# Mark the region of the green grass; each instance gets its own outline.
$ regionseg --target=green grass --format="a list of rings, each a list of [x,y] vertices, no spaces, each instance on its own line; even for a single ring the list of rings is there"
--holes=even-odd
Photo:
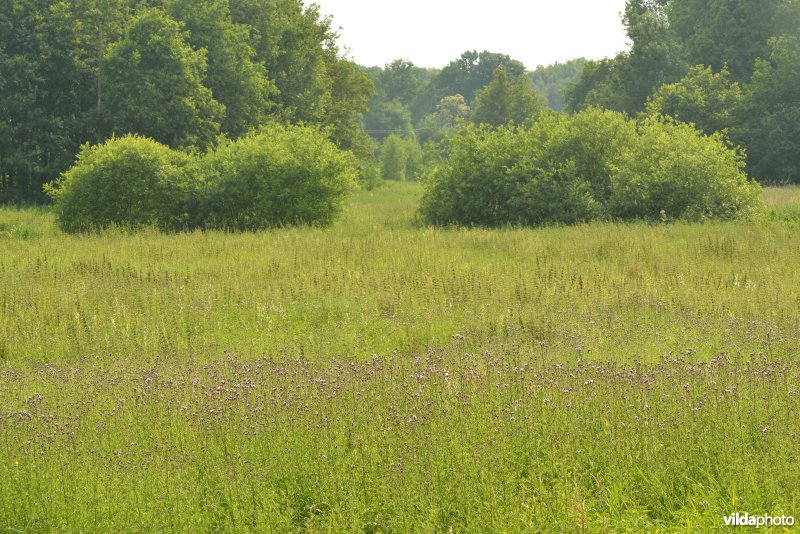
[[[567,532],[720,530],[723,515],[740,512],[800,515],[800,419],[797,412],[800,383],[800,243],[791,217],[771,217],[762,222],[652,225],[593,225],[535,230],[429,229],[415,224],[418,186],[390,184],[355,196],[333,229],[285,229],[256,234],[119,232],[74,237],[59,233],[47,211],[0,209],[0,480],[0,528],[27,531],[164,531]],[[800,208],[796,189],[767,190],[764,197],[776,215]]]
[[[800,186],[786,186],[784,187],[773,187],[765,188],[764,193],[764,201],[768,208],[768,218],[774,220],[788,222],[800,227]]]

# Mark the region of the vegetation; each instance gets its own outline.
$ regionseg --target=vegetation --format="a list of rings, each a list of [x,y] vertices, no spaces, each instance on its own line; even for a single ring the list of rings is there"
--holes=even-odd
[[[44,200],[42,187],[70,167],[82,144],[132,134],[145,135],[173,148],[192,148],[203,152],[220,133],[234,138],[275,121],[323,126],[339,147],[366,159],[372,156],[372,144],[360,128],[360,118],[374,90],[368,76],[341,55],[330,21],[320,16],[317,7],[307,7],[299,0],[284,0],[266,3],[254,0],[209,0],[201,3],[184,0],[86,0],[63,2],[56,0],[4,0],[0,20],[0,202],[38,202]]]
[[[385,180],[403,181],[410,180],[416,180],[421,169],[423,161],[423,157],[422,152],[415,139],[404,139],[396,135],[389,135],[382,145],[379,159],[380,163],[381,175]]]
[[[796,119],[800,105],[796,96],[798,64],[797,36],[800,31],[800,7],[792,0],[701,2],[690,0],[627,0],[623,19],[632,47],[614,58],[586,62],[579,79],[565,91],[566,108],[575,111],[593,106],[626,112],[632,117],[648,108],[695,124],[708,133],[727,130],[735,144],[746,147],[751,176],[765,182],[800,182],[800,165],[798,161]]]
[[[150,139],[134,136],[113,139],[99,146],[86,145],[78,158],[78,162],[49,190],[54,198],[57,222],[64,231],[75,232],[101,229],[113,225],[129,229],[150,225],[165,230],[185,230],[197,227],[233,230],[250,230],[302,224],[330,225],[340,210],[344,195],[355,187],[356,167],[351,155],[339,149],[315,128],[273,126],[233,141],[222,139],[215,149],[200,157],[173,150]]]
[[[586,61],[584,58],[578,58],[567,62],[544,66],[539,66],[533,71],[528,73],[538,93],[544,95],[550,108],[556,111],[562,111],[565,105],[564,95],[567,89],[579,79]]]
[[[740,137],[749,151],[749,161],[754,175],[766,179],[779,182],[800,182],[800,152],[797,148],[800,143],[800,100],[794,88],[800,81],[800,39],[795,35],[786,35],[770,41],[772,51],[768,59],[757,61],[752,81],[747,90],[739,115],[742,119],[739,126]]]
[[[697,66],[691,68],[686,76],[674,84],[663,84],[648,100],[646,106],[646,114],[668,116],[683,122],[692,124],[708,135],[726,130],[733,124],[733,115],[741,106],[743,96],[739,83],[731,82],[727,68],[715,74],[710,67]]]
[[[524,74],[510,80],[505,69],[500,67],[495,73],[492,81],[476,94],[471,118],[472,122],[479,125],[484,124],[496,127],[511,123],[520,124],[540,113],[543,106],[529,79]]]
[[[470,128],[450,142],[450,161],[439,168],[428,182],[422,208],[423,219],[432,224],[454,224],[483,226],[565,224],[601,219],[658,221],[668,218],[698,221],[713,218],[731,219],[757,212],[759,187],[747,179],[741,155],[729,147],[720,135],[704,136],[691,126],[655,118],[636,123],[617,113],[590,109],[569,119],[557,114],[546,115],[525,128]]]
[[[203,165],[207,173],[206,189],[202,194],[199,225],[209,228],[220,228],[232,230],[257,230],[271,227],[302,224],[329,226],[340,210],[344,195],[356,187],[356,168],[350,155],[341,151],[319,131],[309,128],[275,126],[232,142],[224,141],[205,157]]]
[[[543,66],[532,72],[506,53],[467,51],[441,69],[423,69],[404,59],[365,69],[342,56],[331,20],[301,0],[0,0],[0,204],[34,204],[53,197],[53,207],[0,207],[0,504],[0,529],[15,532],[222,532],[712,532],[733,512],[795,516],[800,500],[800,365],[799,270],[800,187],[762,188],[755,182],[800,182],[799,5],[796,0],[627,0],[623,19],[632,47],[615,58]]]
[[[482,230],[416,228],[412,221],[420,190],[407,184],[391,184],[353,198],[342,220],[330,229],[281,229],[257,234],[120,232],[65,236],[56,229],[52,215],[39,210],[0,209],[0,335],[0,475],[13,483],[0,485],[0,525],[17,530],[138,530],[337,531],[362,530],[654,531],[718,530],[723,516],[736,511],[797,515],[799,442],[796,289],[798,285],[797,222],[634,225],[603,224],[535,230]],[[767,190],[780,212],[798,204],[780,190]]]
[[[50,191],[55,200],[55,211],[59,226],[65,231],[76,232],[100,229],[113,225],[128,227],[153,226],[166,230],[187,229],[191,220],[191,205],[200,187],[197,166],[190,156],[143,137],[127,136],[95,146],[85,145],[77,158],[77,162]]]

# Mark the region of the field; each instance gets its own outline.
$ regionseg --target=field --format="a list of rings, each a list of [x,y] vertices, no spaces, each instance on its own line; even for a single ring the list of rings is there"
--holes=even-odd
[[[282,229],[258,234],[122,232],[70,237],[59,232],[47,211],[0,209],[0,528],[9,532],[164,532],[168,531],[343,532],[715,532],[731,512],[800,516],[800,189],[767,189],[771,215],[756,222],[648,225],[601,224],[532,230],[429,229],[416,224],[415,214],[420,188],[404,183],[355,194],[340,222],[330,229]]]

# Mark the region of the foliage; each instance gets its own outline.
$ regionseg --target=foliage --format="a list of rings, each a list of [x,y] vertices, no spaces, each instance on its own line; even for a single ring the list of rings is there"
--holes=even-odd
[[[55,201],[55,210],[59,226],[67,232],[82,232],[105,228],[112,225],[129,228],[151,225],[166,230],[184,229],[189,225],[191,203],[199,185],[196,176],[197,170],[190,156],[173,150],[150,139],[137,136],[126,136],[121,138],[114,138],[101,145],[85,145],[78,155],[76,164],[49,190]]]
[[[737,83],[745,92],[759,58],[766,58],[770,53],[770,39],[784,35],[791,36],[800,33],[800,4],[794,0],[766,0],[762,1],[736,0],[711,2],[692,0],[627,0],[623,20],[631,45],[630,51],[619,54],[614,58],[587,62],[579,79],[566,89],[566,109],[577,111],[593,105],[626,112],[632,116],[642,111],[648,98],[665,83],[674,94],[661,96],[667,99],[678,99],[682,102],[663,102],[666,108],[678,107],[707,132],[716,131],[722,122],[735,133],[739,130],[752,128],[746,124],[752,118],[736,117]],[[690,65],[706,65],[715,73],[723,73],[724,80],[694,70],[686,77]],[[702,95],[706,89],[717,94]],[[735,107],[721,109],[728,104]]]
[[[620,99],[622,96],[618,88],[617,73],[619,63],[618,58],[614,59],[605,58],[597,61],[586,61],[579,77],[572,83],[568,85],[564,92],[565,109],[572,112],[576,112],[591,107],[602,107],[614,110],[622,110],[624,106]]]
[[[757,61],[752,81],[747,89],[743,103],[738,113],[741,126],[736,136],[742,138],[748,149],[748,161],[754,176],[767,181],[800,183],[800,100],[797,89],[800,85],[800,39],[795,35],[786,35],[772,40],[769,58]]]
[[[213,98],[225,106],[225,114],[221,122],[221,130],[228,135],[238,136],[268,121],[277,87],[269,80],[265,65],[256,58],[256,53],[250,41],[250,31],[247,25],[233,23],[228,0],[212,0],[199,3],[193,0],[167,0],[164,7],[172,18],[183,23],[188,34],[186,40],[194,50],[207,50],[207,68],[203,82],[213,94]]]
[[[255,134],[245,136],[236,141],[224,141],[205,157],[203,163],[208,181],[201,208],[200,219],[206,228],[219,228],[231,230],[256,230],[280,226],[304,224],[318,226],[330,225],[341,208],[345,194],[355,186],[356,166],[351,155],[338,149],[320,130],[309,127],[270,126]]]
[[[358,66],[341,56],[329,19],[321,16],[316,5],[305,6],[301,0],[210,0],[198,3],[185,0],[130,1],[126,0],[30,0],[4,0],[0,15],[0,202],[43,201],[42,185],[56,178],[72,164],[76,153],[84,142],[101,142],[114,134],[135,133],[151,137],[174,147],[189,147],[202,151],[221,133],[234,137],[273,121],[302,122],[323,126],[338,146],[364,159],[372,158],[375,146],[361,130],[360,118],[373,91],[369,78]]]
[[[86,145],[79,156],[77,164],[49,189],[56,202],[58,224],[69,233],[105,228],[112,225],[129,228],[151,225],[164,230],[178,230],[198,227],[249,230],[304,224],[323,226],[330,224],[340,209],[344,195],[354,186],[357,167],[352,155],[337,148],[320,130],[310,127],[273,126],[234,141],[221,138],[215,149],[200,157],[172,150],[150,139],[137,136],[115,138],[99,146]]]
[[[639,124],[637,141],[627,150],[612,177],[612,189],[609,204],[609,214],[620,219],[641,219],[655,221],[667,218],[694,221],[717,219],[729,220],[753,214],[759,203],[760,187],[745,177],[743,156],[729,146],[721,135],[704,136],[690,125],[653,117]]]
[[[671,32],[664,5],[666,2],[646,0],[627,0],[623,20],[631,45],[631,50],[619,54],[613,59],[587,62],[579,80],[566,91],[566,99],[569,110],[576,111],[594,106],[625,112],[632,116],[643,110],[648,96],[662,84],[674,82],[681,78],[688,70],[681,43]]]
[[[350,152],[362,161],[373,158],[375,147],[373,142],[367,134],[361,129],[361,118],[367,110],[367,105],[374,92],[374,88],[368,76],[353,62],[330,55],[330,50],[328,50],[329,96],[329,105],[326,111],[326,115],[320,124],[326,131],[339,148]]]
[[[370,75],[375,85],[375,94],[369,103],[363,121],[365,131],[377,141],[381,142],[389,135],[393,133],[406,137],[412,135],[414,128],[413,124],[412,109],[425,81],[424,70],[416,66],[410,61],[399,59],[386,65],[382,68],[376,67],[370,69]]]
[[[414,138],[405,139],[393,134],[385,139],[381,148],[379,159],[382,177],[386,180],[403,181],[411,181],[416,180],[423,164],[423,158],[422,151]]]
[[[465,52],[458,58],[444,67],[434,81],[435,86],[440,98],[445,96],[458,94],[463,95],[468,104],[471,105],[478,92],[493,80],[496,70],[504,67],[508,76],[515,79],[525,73],[524,65],[520,61],[516,60],[505,54],[483,51],[479,53],[473,50]]]
[[[404,140],[396,135],[390,135],[385,140],[382,145],[379,158],[382,177],[387,180],[405,181],[406,177],[405,144]]]
[[[683,122],[691,123],[706,134],[710,134],[731,128],[734,124],[734,114],[742,104],[742,91],[738,83],[730,81],[728,69],[724,67],[720,73],[714,73],[711,68],[698,65],[690,69],[686,77],[675,83],[662,85],[648,100],[646,107],[647,114],[669,116]]]
[[[571,117],[566,121],[559,119],[557,115],[549,115],[537,128],[551,131],[548,141],[548,158],[552,163],[566,162],[573,167],[576,174],[587,181],[592,196],[600,205],[606,205],[611,195],[613,174],[620,165],[624,154],[636,141],[635,123],[626,119],[622,114],[596,108],[591,108]],[[605,217],[606,213],[602,210],[601,215]]]
[[[353,62],[342,57],[336,41],[338,37],[331,25],[331,19],[322,16],[316,4],[305,5],[301,0],[278,0],[270,3],[259,0],[230,0],[230,8],[233,23],[248,29],[257,60],[264,66],[269,77],[278,90],[272,96],[275,106],[274,115],[280,120],[295,124],[299,123],[316,124],[326,127],[332,138],[340,148],[351,151],[360,158],[372,157],[373,146],[360,127],[360,118],[373,94],[374,88],[369,76]]]
[[[528,73],[537,92],[545,96],[551,109],[557,111],[561,111],[565,106],[565,92],[568,87],[579,79],[586,61],[583,57],[562,63],[557,62],[551,65],[545,66],[539,66],[533,71]]]
[[[370,103],[368,111],[363,118],[364,128],[366,132],[378,141],[382,141],[391,134],[397,134],[403,136],[407,136],[412,134],[414,129],[410,112],[406,106],[402,104],[398,99],[388,101],[382,101],[374,100]]]
[[[105,59],[106,95],[102,116],[108,131],[118,135],[133,133],[147,136],[174,148],[182,147],[205,146],[215,138],[219,131],[219,120],[223,117],[224,107],[214,100],[211,90],[201,84],[207,71],[204,51],[195,51],[184,41],[179,24],[158,9],[146,9],[130,19],[123,38],[109,48]]]
[[[543,106],[538,95],[534,89],[530,80],[527,76],[523,75],[510,79],[505,68],[499,68],[494,74],[493,80],[476,94],[471,120],[476,124],[485,124],[495,127],[511,123],[520,124],[541,112]]]
[[[788,9],[792,2],[785,0],[728,0],[724,2],[704,2],[693,0],[671,0],[667,8],[671,32],[681,40],[687,57],[691,63],[709,65],[716,73],[727,67],[734,82],[745,83],[750,80],[757,58],[766,58],[769,53],[768,39],[788,30],[793,31],[786,23],[792,18]]]
[[[469,128],[451,141],[449,162],[437,170],[429,180],[421,208],[422,217],[429,223],[480,226],[567,224],[604,218],[659,220],[666,214],[673,219],[699,220],[709,218],[728,219],[752,214],[758,207],[758,186],[748,181],[742,170],[743,158],[718,136],[706,137],[689,126],[655,118],[646,120],[639,126],[616,113],[591,110],[567,118],[548,113],[525,129],[503,127],[495,131],[485,128]]]
[[[40,202],[44,200],[42,184],[50,180],[71,164],[94,118],[82,112],[93,103],[84,96],[91,87],[90,69],[83,56],[72,53],[82,42],[83,36],[74,23],[71,8],[65,3],[55,3],[48,0],[5,0],[0,9],[0,202]]]
[[[422,119],[418,125],[419,137],[420,141],[424,143],[429,140],[436,142],[440,142],[453,136],[468,120],[472,111],[462,95],[455,95],[442,98],[436,107],[436,110]]]
[[[424,70],[418,67],[412,62],[402,59],[398,59],[388,64],[380,71],[376,85],[381,96],[384,100],[391,101],[398,101],[405,106],[412,106],[423,82],[424,76]]]

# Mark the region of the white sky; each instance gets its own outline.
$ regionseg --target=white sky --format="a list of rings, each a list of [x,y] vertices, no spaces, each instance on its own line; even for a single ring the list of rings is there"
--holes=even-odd
[[[350,49],[349,56],[364,66],[383,65],[395,59],[407,59],[422,67],[442,67],[468,50],[485,50],[507,54],[523,62],[528,69],[583,56],[590,59],[598,59],[613,55],[628,48],[620,17],[626,0],[493,0],[482,2],[471,0],[307,0],[306,4],[317,3],[323,14],[333,15],[333,26],[340,34],[339,44]]]

